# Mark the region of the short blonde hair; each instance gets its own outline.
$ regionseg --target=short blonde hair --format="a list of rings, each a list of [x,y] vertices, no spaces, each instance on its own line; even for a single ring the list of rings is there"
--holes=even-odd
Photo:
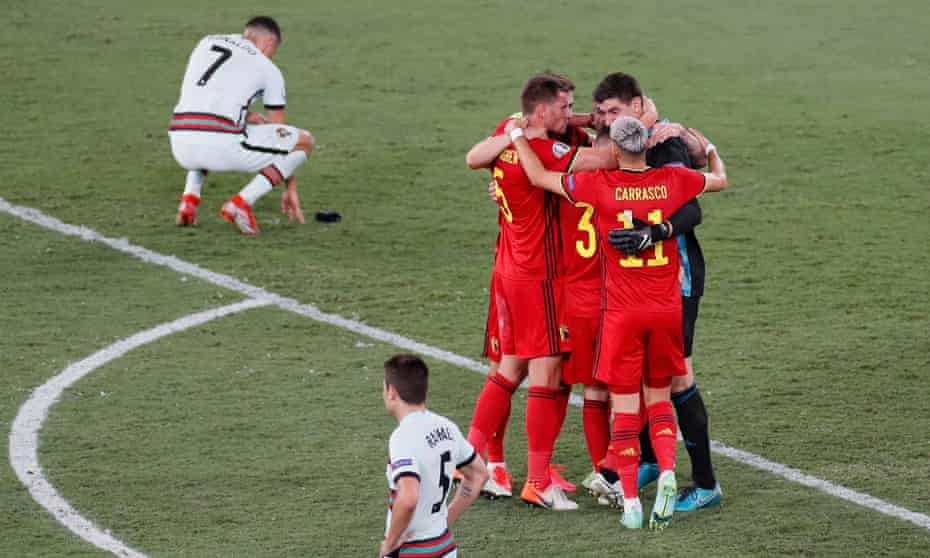
[[[610,131],[609,135],[612,141],[624,151],[633,154],[640,154],[645,152],[648,135],[646,128],[639,120],[628,116],[623,116],[614,121],[610,127]]]

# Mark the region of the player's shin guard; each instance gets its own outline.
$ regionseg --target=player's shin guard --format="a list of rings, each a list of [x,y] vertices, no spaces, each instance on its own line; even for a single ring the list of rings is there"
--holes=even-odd
[[[526,430],[528,450],[528,481],[533,483],[538,490],[544,490],[550,483],[550,474],[549,467],[556,440],[561,426],[561,416],[559,408],[559,390],[538,386],[530,386],[526,410]]]
[[[192,170],[187,172],[184,194],[193,195],[199,199],[201,196],[202,189],[207,173],[200,170]]]
[[[716,486],[716,481],[711,460],[708,420],[705,406],[697,387],[694,383],[689,389],[672,394],[672,399],[677,415],[679,424],[692,465],[692,478],[697,486],[704,489],[711,490]]]
[[[661,401],[647,407],[647,412],[651,439],[656,456],[660,471],[674,470],[677,430],[673,408],[670,401]]]
[[[585,399],[583,407],[583,429],[590,458],[594,468],[598,469],[602,461],[605,457],[610,440],[610,430],[609,407],[608,402],[590,399]]]
[[[613,417],[613,431],[611,436],[610,451],[617,466],[625,499],[631,499],[638,498],[637,475],[640,449],[638,436],[642,423],[641,415],[637,413],[622,413],[616,412]]]
[[[468,436],[468,440],[479,454],[484,454],[489,439],[497,430],[505,417],[509,415],[512,395],[518,386],[497,372],[488,378],[477,400],[470,430]]]

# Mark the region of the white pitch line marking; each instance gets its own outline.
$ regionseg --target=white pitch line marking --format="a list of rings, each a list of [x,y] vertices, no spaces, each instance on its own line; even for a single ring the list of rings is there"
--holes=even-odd
[[[99,242],[148,262],[163,266],[248,296],[266,300],[282,308],[318,321],[343,328],[364,336],[486,375],[487,366],[474,360],[377,328],[334,314],[324,313],[313,305],[301,303],[293,299],[280,296],[226,275],[213,272],[191,263],[130,244],[126,239],[112,239],[88,228],[67,224],[36,209],[10,204],[0,196],[0,210],[48,229],[93,242]],[[906,521],[930,531],[930,516],[908,510],[885,501],[803,473],[796,469],[768,460],[761,456],[733,448],[712,440],[712,450],[716,453],[799,484],[810,487],[880,513]],[[573,394],[572,405],[579,406],[582,400]]]
[[[71,365],[33,391],[30,397],[20,408],[14,420],[9,437],[9,456],[11,465],[20,481],[29,491],[34,500],[47,510],[58,521],[81,538],[97,547],[122,557],[135,558],[148,558],[144,554],[126,545],[92,523],[71,506],[45,477],[38,459],[39,433],[51,407],[57,402],[64,390],[95,370],[134,349],[157,340],[162,337],[201,325],[212,320],[257,307],[270,305],[269,301],[249,299],[238,303],[185,316],[181,318],[135,334],[119,341]]]

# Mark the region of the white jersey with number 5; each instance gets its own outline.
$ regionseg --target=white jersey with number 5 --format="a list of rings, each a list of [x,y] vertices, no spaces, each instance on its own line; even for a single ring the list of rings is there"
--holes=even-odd
[[[462,435],[458,426],[445,417],[427,410],[411,413],[404,417],[391,436],[389,444],[390,461],[387,467],[387,476],[391,491],[392,504],[397,486],[396,481],[407,474],[419,479],[419,496],[415,513],[407,530],[413,541],[441,536],[447,529],[447,497],[452,484],[452,475],[455,469],[467,465],[475,458],[475,450]],[[389,510],[386,527],[390,526],[391,514]]]
[[[237,34],[229,35],[209,35],[201,40],[191,54],[182,83],[180,99],[174,110],[174,114],[193,113],[211,114],[231,120],[238,126],[243,126],[247,109],[256,98],[262,97],[265,108],[280,109],[285,107],[286,99],[284,79],[279,69],[249,40]]]

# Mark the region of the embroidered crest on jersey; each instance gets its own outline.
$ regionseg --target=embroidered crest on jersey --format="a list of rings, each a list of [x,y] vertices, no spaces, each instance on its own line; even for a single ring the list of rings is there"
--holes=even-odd
[[[552,145],[552,151],[553,155],[557,158],[561,158],[565,156],[570,150],[570,146],[561,142],[557,142]]]
[[[288,137],[293,133],[286,128],[280,127],[276,129],[276,131],[279,137],[283,139]]]

